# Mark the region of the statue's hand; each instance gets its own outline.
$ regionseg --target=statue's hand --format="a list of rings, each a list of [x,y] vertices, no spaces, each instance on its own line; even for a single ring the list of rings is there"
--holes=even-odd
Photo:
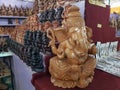
[[[50,41],[48,46],[54,46],[55,44],[55,40],[52,40]]]
[[[57,54],[58,58],[63,59],[65,57],[65,53],[63,49],[64,48],[58,48],[57,50]]]

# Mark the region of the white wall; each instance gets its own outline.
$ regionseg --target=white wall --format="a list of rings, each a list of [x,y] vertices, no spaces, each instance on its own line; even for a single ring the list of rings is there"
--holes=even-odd
[[[85,6],[85,1],[79,1],[79,2],[72,4],[78,6],[80,8],[80,12],[83,18],[84,18]]]

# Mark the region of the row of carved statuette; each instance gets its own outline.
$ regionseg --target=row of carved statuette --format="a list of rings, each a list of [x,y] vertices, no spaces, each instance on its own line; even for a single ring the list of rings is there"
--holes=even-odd
[[[4,5],[0,6],[0,15],[11,16],[28,16],[33,14],[33,13],[32,9],[27,7],[25,8],[22,7],[22,5],[19,9],[16,5],[14,8],[10,5],[8,7],[3,4]]]

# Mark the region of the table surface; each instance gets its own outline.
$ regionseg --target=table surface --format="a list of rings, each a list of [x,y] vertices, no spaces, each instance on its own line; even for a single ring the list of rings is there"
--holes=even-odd
[[[0,54],[0,58],[6,57],[13,56],[13,53],[9,51],[10,52],[1,52]]]
[[[46,74],[48,75],[38,76],[40,77],[36,79],[34,84],[36,89],[34,90],[120,90],[120,78],[116,76],[110,74],[97,69],[95,69],[95,73],[92,83],[89,84],[88,87],[87,87],[83,89],[77,88],[78,87],[74,88],[66,89],[57,87],[52,84],[50,80],[50,75]]]

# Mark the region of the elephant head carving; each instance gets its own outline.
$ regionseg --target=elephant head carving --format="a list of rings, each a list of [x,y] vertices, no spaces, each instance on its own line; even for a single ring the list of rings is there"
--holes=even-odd
[[[96,50],[96,46],[91,44],[92,42],[91,38],[92,36],[92,29],[89,28],[85,26],[85,24],[84,20],[79,12],[79,8],[75,6],[70,5],[65,9],[63,19],[64,17],[63,23],[62,21],[62,26],[57,28],[51,29],[48,30],[47,33],[48,38],[50,39],[49,46],[51,46],[52,50],[53,53],[57,55],[56,56],[50,59],[50,64],[49,69],[51,76],[51,82],[56,86],[64,88],[73,88],[77,86],[78,87],[83,88],[87,87],[89,83],[91,83],[93,78],[95,66],[96,66],[96,60],[95,58],[90,55],[92,55],[96,54],[97,48]],[[58,46],[57,48],[56,44],[57,42]]]

